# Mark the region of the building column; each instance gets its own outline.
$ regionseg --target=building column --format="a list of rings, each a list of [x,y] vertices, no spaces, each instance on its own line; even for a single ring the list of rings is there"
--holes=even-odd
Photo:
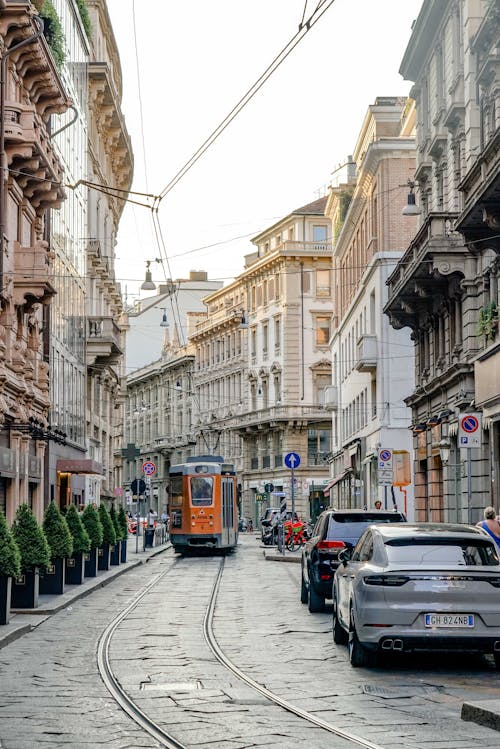
[[[46,478],[44,471],[45,463],[45,458],[46,444],[40,441],[36,443],[36,456],[40,464],[40,481],[37,485],[33,497],[33,511],[38,522],[42,523],[44,512],[44,486]]]

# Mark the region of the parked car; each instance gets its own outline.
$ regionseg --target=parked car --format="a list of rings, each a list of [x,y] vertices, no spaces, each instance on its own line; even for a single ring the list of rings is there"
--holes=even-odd
[[[367,529],[354,549],[346,549],[340,553],[340,564],[335,575],[333,589],[333,638],[336,643],[348,643],[350,663],[355,667],[372,665],[377,653],[439,650],[488,653],[493,654],[496,666],[500,668],[500,575],[499,552],[493,541],[477,527],[448,524],[417,523],[392,525],[373,525]]]
[[[312,531],[312,535],[303,548],[301,563],[301,602],[308,604],[309,611],[316,612],[324,610],[325,598],[331,598],[333,577],[339,563],[338,555],[341,550],[347,547],[353,547],[368,526],[373,523],[398,523],[407,521],[404,514],[396,511],[362,510],[342,510],[328,509],[319,515]]]

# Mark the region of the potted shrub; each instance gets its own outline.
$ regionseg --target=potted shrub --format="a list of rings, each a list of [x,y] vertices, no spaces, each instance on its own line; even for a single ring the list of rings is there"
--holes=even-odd
[[[71,555],[73,550],[73,541],[66,521],[53,500],[46,508],[42,526],[50,549],[50,565],[40,577],[39,590],[40,594],[60,594],[64,593],[65,575],[65,559]]]
[[[0,509],[0,625],[9,623],[12,578],[17,579],[21,573],[21,559],[19,550],[11,532],[8,528],[4,513]]]
[[[73,540],[73,552],[71,556],[66,559],[66,583],[79,585],[83,583],[85,567],[84,566],[84,555],[90,552],[91,545],[90,538],[83,524],[80,516],[75,505],[71,504],[68,508],[65,516],[68,527]]]
[[[82,514],[82,522],[87,533],[90,539],[90,551],[86,553],[84,558],[85,566],[85,577],[95,577],[97,574],[97,556],[98,550],[102,543],[103,539],[103,529],[96,508],[92,505],[87,505]]]
[[[21,558],[21,573],[19,577],[12,581],[11,604],[12,609],[27,608],[34,608],[38,607],[39,583],[39,571],[44,572],[50,563],[50,549],[43,531],[29,506],[24,503],[18,507],[12,529],[13,536],[18,546]]]
[[[121,547],[122,531],[120,526],[118,520],[117,514],[115,510],[114,505],[112,505],[109,511],[109,515],[115,532],[115,537],[116,541],[111,551],[110,564],[115,566],[120,564],[121,558]]]
[[[127,561],[127,554],[128,532],[128,525],[127,518],[124,507],[121,506],[118,513],[118,522],[120,526],[121,532],[121,562],[124,563]]]
[[[98,509],[99,518],[103,528],[103,538],[102,543],[98,550],[98,570],[109,570],[110,562],[111,547],[116,544],[116,537],[115,530],[108,511],[102,502]]]

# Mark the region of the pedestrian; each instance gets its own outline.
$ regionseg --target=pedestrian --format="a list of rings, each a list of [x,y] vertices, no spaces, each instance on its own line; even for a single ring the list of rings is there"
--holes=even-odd
[[[157,515],[157,514],[151,507],[148,514],[148,519],[147,523],[149,528],[154,528],[155,526],[155,522]]]
[[[485,508],[484,513],[484,520],[477,523],[477,526],[483,528],[493,539],[500,548],[500,523],[497,518],[497,513],[493,507],[490,506]]]
[[[249,533],[253,533],[253,523],[252,519],[248,519],[247,524],[247,532]]]
[[[374,506],[376,510],[381,510],[382,508],[382,501],[378,499],[378,500],[375,501]]]

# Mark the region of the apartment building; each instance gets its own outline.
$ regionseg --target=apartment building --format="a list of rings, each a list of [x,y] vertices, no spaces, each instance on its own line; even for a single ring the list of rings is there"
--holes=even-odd
[[[92,32],[90,40],[90,58],[88,70],[89,100],[88,133],[88,166],[90,183],[101,186],[99,190],[88,189],[86,261],[86,434],[88,467],[102,466],[102,474],[86,474],[85,501],[116,500],[115,492],[122,484],[120,450],[122,446],[125,396],[125,341],[127,321],[123,306],[120,286],[115,277],[115,247],[119,221],[125,204],[123,198],[132,183],[133,165],[132,146],[121,109],[122,85],[120,61],[105,0],[86,0]]]
[[[411,413],[403,400],[413,391],[414,376],[413,347],[408,331],[393,330],[382,311],[387,299],[386,281],[415,231],[415,219],[401,215],[408,191],[407,184],[415,171],[414,104],[404,97],[378,97],[368,109],[354,150],[347,183],[330,188],[325,214],[332,222],[335,281],[334,294],[335,326],[331,337],[332,384],[326,391],[326,405],[333,417],[332,476],[325,490],[331,505],[338,507],[372,507],[375,499],[381,499],[387,509],[396,506],[413,517],[413,494],[410,476],[393,476],[396,485],[378,470],[378,452],[388,448],[400,462],[408,467],[412,442],[410,431]]]
[[[484,0],[448,2],[425,0],[414,27],[399,70],[405,79],[415,82],[411,92],[416,102],[417,165],[415,170],[416,202],[420,213],[417,232],[388,281],[388,301],[385,309],[394,328],[410,328],[415,346],[415,389],[406,401],[411,408],[415,455],[415,512],[417,520],[476,522],[498,491],[492,491],[498,464],[498,448],[493,451],[488,418],[483,418],[478,448],[467,450],[457,436],[463,415],[491,405],[495,416],[498,390],[495,384],[494,359],[496,331],[493,320],[497,302],[495,232],[491,211],[487,210],[498,189],[498,162],[493,155],[498,136],[498,115],[493,112],[499,76],[494,62],[499,26],[498,4]],[[480,375],[476,401],[475,367]]]
[[[315,515],[324,504],[323,486],[328,478],[328,458],[331,448],[331,421],[323,406],[324,389],[331,381],[331,367],[328,352],[332,312],[331,244],[329,222],[324,215],[325,198],[321,198],[294,211],[252,239],[256,250],[245,258],[245,268],[232,285],[206,298],[208,309],[206,319],[196,324],[190,338],[196,349],[194,384],[199,400],[201,433],[207,431],[228,460],[235,463],[241,475],[241,510],[244,515],[258,519],[266,506],[279,504],[282,495],[305,517]],[[284,465],[284,457],[291,452],[298,454],[301,462],[295,471],[293,485],[291,471]]]
[[[49,305],[55,293],[48,228],[48,209],[59,207],[65,198],[63,164],[50,137],[51,114],[64,112],[70,106],[69,95],[42,32],[42,28],[32,4],[28,2],[7,2],[0,0],[0,51],[5,75],[1,75],[0,151],[0,505],[9,522],[13,520],[18,504],[28,502],[38,518],[42,517],[45,486],[47,445],[56,436],[50,427],[49,408],[49,372],[46,329]]]

